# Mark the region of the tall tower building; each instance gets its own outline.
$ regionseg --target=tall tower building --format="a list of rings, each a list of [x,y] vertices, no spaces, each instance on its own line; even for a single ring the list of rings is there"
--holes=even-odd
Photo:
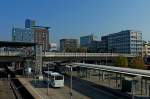
[[[34,39],[35,43],[43,45],[42,46],[42,50],[44,51],[48,51],[49,49],[49,29],[48,31],[49,27],[37,26],[36,26],[32,28],[34,31]]]
[[[26,19],[25,22],[25,28],[13,28],[12,31],[12,41],[19,42],[32,42],[42,45],[42,51],[49,51],[49,27],[40,26],[36,26],[35,22],[36,23],[34,20]]]
[[[36,25],[36,21],[34,20],[26,19],[25,22],[25,28],[31,28],[35,26]]]

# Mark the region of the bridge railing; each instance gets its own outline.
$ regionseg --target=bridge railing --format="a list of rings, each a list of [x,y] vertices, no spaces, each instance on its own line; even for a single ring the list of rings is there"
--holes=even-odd
[[[11,51],[0,51],[0,56],[21,56],[23,54],[21,52]]]
[[[49,52],[45,52],[44,54],[43,52],[43,57],[108,57],[106,56],[111,57],[115,57],[121,55],[125,56],[126,57],[134,57],[135,55],[128,54],[124,54],[112,53],[59,53]],[[0,51],[0,56],[26,56],[28,55],[24,52],[16,51]]]
[[[99,56],[103,57],[107,57],[107,56],[111,57],[115,57],[121,55],[122,55],[126,57],[134,57],[135,55],[128,54],[124,54],[112,53],[58,53],[50,52],[46,52],[42,54],[44,55],[42,56],[47,57],[101,57]]]

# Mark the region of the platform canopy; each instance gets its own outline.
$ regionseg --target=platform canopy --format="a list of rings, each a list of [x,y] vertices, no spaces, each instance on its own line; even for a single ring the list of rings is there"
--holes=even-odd
[[[31,47],[36,45],[36,43],[23,42],[19,42],[5,41],[0,41],[0,47]]]

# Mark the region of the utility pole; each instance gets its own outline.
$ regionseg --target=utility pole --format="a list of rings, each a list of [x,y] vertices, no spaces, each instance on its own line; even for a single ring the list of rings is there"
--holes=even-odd
[[[47,94],[49,97],[49,83],[50,85],[49,75],[50,71],[49,73],[49,64],[48,67],[48,79],[47,90]]]
[[[72,66],[70,66],[70,73],[71,71],[70,75],[71,73],[70,84],[70,99],[72,99]]]
[[[67,66],[65,67],[69,68],[70,72],[70,94],[69,92],[70,96],[70,99],[72,99],[72,94],[73,96],[72,91],[72,66]]]

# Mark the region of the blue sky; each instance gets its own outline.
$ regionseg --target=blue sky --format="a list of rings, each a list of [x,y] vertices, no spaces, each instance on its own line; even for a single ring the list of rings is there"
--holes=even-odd
[[[48,26],[53,28],[50,31],[50,41],[56,42],[57,41],[62,38],[79,38],[80,36],[87,35],[93,33],[98,36],[99,40],[101,35],[105,35],[109,33],[120,32],[118,31],[129,29],[142,31],[144,40],[150,40],[150,8],[149,3],[150,5],[150,0],[1,0],[0,3],[0,40],[11,40],[11,30],[13,26],[16,27],[24,27],[24,21],[27,17],[28,18],[36,20],[38,25]]]

